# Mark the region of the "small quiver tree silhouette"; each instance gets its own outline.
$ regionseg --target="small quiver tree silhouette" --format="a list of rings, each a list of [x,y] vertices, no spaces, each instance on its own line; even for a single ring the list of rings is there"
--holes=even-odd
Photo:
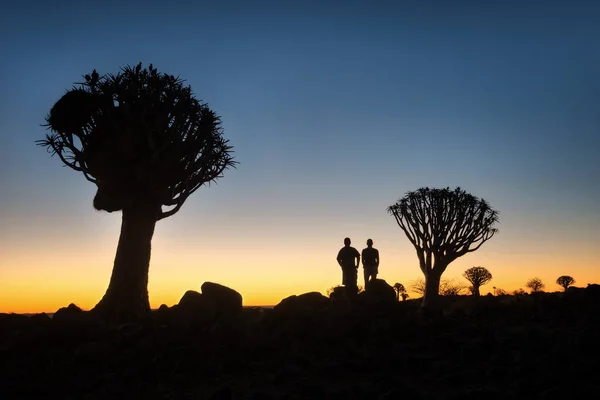
[[[483,267],[477,266],[478,267],[473,267],[466,270],[463,275],[472,285],[471,290],[473,296],[477,298],[480,297],[480,287],[492,280],[492,275],[487,269]]]
[[[459,188],[452,190],[448,188],[440,189],[431,189],[426,187],[408,193],[387,209],[389,213],[393,215],[396,221],[416,249],[419,261],[419,265],[425,277],[425,291],[422,303],[422,307],[426,308],[434,305],[438,297],[441,276],[451,262],[466,254],[477,250],[498,231],[494,226],[498,221],[498,212],[492,209],[487,202],[472,195]]]
[[[545,286],[541,280],[542,279],[536,278],[538,277],[530,279],[526,284],[525,287],[531,290],[532,294],[533,293],[541,292],[545,287]]]
[[[108,290],[92,312],[110,321],[123,321],[135,319],[150,310],[147,287],[152,237],[156,222],[178,212],[188,197],[200,187],[221,177],[224,170],[237,164],[232,157],[232,148],[223,137],[220,118],[208,106],[195,98],[190,87],[185,87],[180,78],[158,72],[152,65],[145,69],[140,62],[136,67],[125,67],[119,73],[100,76],[96,71],[84,76],[84,81],[66,92],[54,105],[46,118],[47,126],[51,133],[37,143],[59,158],[65,165],[83,174],[86,179],[98,186],[93,202],[94,209],[110,212],[122,211],[121,231]]]
[[[394,284],[393,287],[395,291],[397,296],[397,300],[400,301],[400,297],[404,294],[406,293],[406,289],[403,284],[397,282],[397,283]],[[403,299],[404,301],[404,296]]]
[[[556,283],[563,288],[565,292],[567,291],[569,286],[573,285],[575,283],[575,279],[573,277],[564,275],[565,276],[561,276],[557,279]]]

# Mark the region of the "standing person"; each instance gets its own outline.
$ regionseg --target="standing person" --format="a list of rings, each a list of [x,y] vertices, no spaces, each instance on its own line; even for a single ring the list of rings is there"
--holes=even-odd
[[[360,264],[360,254],[356,248],[350,246],[351,242],[350,238],[344,238],[344,247],[339,250],[337,257],[337,261],[343,272],[343,278],[342,283],[346,288],[348,295],[356,295],[358,291],[357,282],[357,271]]]
[[[369,279],[377,279],[379,260],[379,253],[377,249],[372,247],[373,243],[372,239],[368,239],[366,243],[367,243],[367,248],[362,249],[362,261],[364,272],[365,291],[366,289],[367,291]]]

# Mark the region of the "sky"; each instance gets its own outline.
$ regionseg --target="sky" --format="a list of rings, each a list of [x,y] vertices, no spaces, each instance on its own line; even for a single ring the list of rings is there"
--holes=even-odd
[[[217,184],[199,188],[176,215],[158,222],[153,239],[149,281],[151,307],[176,304],[186,290],[199,290],[203,281],[217,282],[240,291],[246,305],[273,305],[289,295],[325,290],[341,283],[341,272],[335,258],[347,235],[360,251],[370,237],[381,255],[380,278],[407,285],[422,276],[414,248],[385,209],[407,192],[423,187],[457,187],[486,200],[500,213],[499,232],[478,250],[454,261],[443,275],[467,283],[460,275],[471,266],[485,266],[495,279],[481,290],[486,294],[493,286],[513,291],[535,276],[541,278],[549,291],[557,290],[556,277],[571,274],[580,286],[600,281],[597,247],[600,239],[600,163],[596,154],[600,145],[600,3],[593,1],[322,1],[118,2],[48,2],[37,0],[3,5],[0,28],[0,312],[51,312],[72,302],[88,310],[102,297],[108,285],[118,239],[121,214],[93,210],[94,185],[34,144],[45,135],[44,117],[64,92],[95,68],[101,73],[117,73],[123,66],[152,63],[162,72],[180,76],[223,120],[224,135],[234,147],[238,167],[227,171]]]

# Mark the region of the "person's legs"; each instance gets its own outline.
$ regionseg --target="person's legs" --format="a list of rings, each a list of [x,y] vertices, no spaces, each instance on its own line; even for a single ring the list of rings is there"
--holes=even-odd
[[[350,297],[357,291],[356,286],[356,272],[350,269],[347,269],[343,270],[343,284],[346,289],[347,296]]]
[[[368,284],[370,273],[370,272],[368,267],[364,267],[364,287],[366,291],[368,288]]]
[[[349,273],[349,292],[350,296],[356,296],[358,292],[358,287],[357,283],[358,277],[358,273],[357,269],[352,269]]]

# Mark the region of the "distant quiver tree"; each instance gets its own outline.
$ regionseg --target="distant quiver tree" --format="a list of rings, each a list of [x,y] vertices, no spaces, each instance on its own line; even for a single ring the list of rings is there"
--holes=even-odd
[[[561,276],[557,279],[556,283],[561,286],[564,290],[566,292],[569,287],[575,283],[575,279],[574,278],[570,276],[564,275],[565,276]]]
[[[396,282],[393,286],[394,289],[396,293],[397,299],[399,301],[402,294],[406,293],[406,289],[402,283]]]
[[[472,293],[474,297],[480,297],[480,287],[492,280],[492,275],[486,268],[479,266],[475,267],[472,267],[466,270],[463,274],[466,280],[472,284]]]
[[[498,231],[494,226],[499,220],[497,211],[493,210],[487,202],[472,195],[457,187],[454,191],[449,188],[439,189],[425,187],[408,193],[387,209],[389,213],[393,215],[396,221],[416,249],[420,267],[425,277],[426,285],[422,303],[422,307],[426,308],[435,304],[438,297],[441,276],[451,262],[468,253],[477,250]]]
[[[68,167],[83,174],[86,179],[98,187],[92,204],[95,209],[109,212],[122,211],[121,231],[109,285],[105,295],[91,312],[111,321],[125,321],[135,319],[150,310],[147,286],[152,239],[156,222],[178,212],[188,197],[202,186],[222,177],[224,170],[235,165],[232,148],[223,137],[220,118],[207,105],[196,99],[190,87],[183,85],[184,81],[177,77],[158,72],[151,64],[145,69],[140,62],[136,67],[127,66],[118,73],[101,76],[95,70],[63,95],[54,105],[46,119],[49,135],[36,142],[58,158]]]

